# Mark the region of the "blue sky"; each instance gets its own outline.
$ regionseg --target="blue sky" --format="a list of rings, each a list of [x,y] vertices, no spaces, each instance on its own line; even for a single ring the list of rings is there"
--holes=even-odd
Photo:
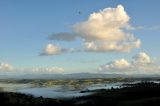
[[[64,68],[64,73],[90,72],[97,72],[98,67],[107,63],[114,60],[124,58],[128,60],[128,61],[132,61],[132,57],[140,52],[144,52],[147,54],[158,64],[160,60],[160,48],[159,50],[160,41],[159,43],[160,35],[160,15],[158,11],[160,10],[160,0],[136,0],[132,1],[126,0],[71,0],[34,0],[0,0],[0,62],[7,63],[17,68],[48,67],[60,67]],[[129,23],[134,27],[140,26],[144,28],[129,31],[132,33],[139,39],[140,39],[142,44],[140,48],[134,48],[129,52],[88,52],[82,51],[71,53],[67,53],[55,55],[43,56],[38,55],[43,51],[47,44],[55,44],[67,48],[81,48],[82,44],[81,40],[76,40],[72,42],[60,41],[48,40],[47,37],[55,33],[64,32],[72,32],[72,26],[80,22],[86,21],[90,15],[94,12],[99,12],[99,10],[103,10],[105,8],[116,8],[120,4],[121,4],[130,18]],[[82,12],[79,14],[78,12]]]

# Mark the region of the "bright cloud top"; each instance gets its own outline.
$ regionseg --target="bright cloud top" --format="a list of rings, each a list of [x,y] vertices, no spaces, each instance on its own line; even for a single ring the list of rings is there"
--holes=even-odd
[[[84,39],[84,43],[86,50],[90,51],[101,52],[116,51],[127,52],[134,48],[139,48],[141,44],[141,41],[138,39],[132,34],[127,30],[128,26],[132,26],[129,23],[130,18],[125,11],[123,6],[121,5],[119,5],[115,8],[106,8],[98,12],[92,13],[89,17],[87,21],[81,22],[78,23],[73,26],[75,33]]]
[[[134,60],[130,61],[130,62],[124,59],[116,60],[106,63],[108,64],[102,65],[100,66],[99,69],[100,72],[108,72],[123,73],[133,73],[131,74],[135,73],[133,74],[137,73],[135,74],[139,73],[144,74],[152,73],[160,71],[160,68],[151,62],[150,56],[143,52],[139,53],[131,58]]]
[[[129,21],[129,17],[125,11],[122,5],[118,5],[117,8],[105,8],[105,9],[101,11],[96,13],[92,13],[89,17],[87,21],[78,23],[74,25],[75,31],[81,35],[84,39],[88,41],[93,40],[103,40],[112,41],[121,40],[125,38],[125,33],[120,29],[127,26]]]

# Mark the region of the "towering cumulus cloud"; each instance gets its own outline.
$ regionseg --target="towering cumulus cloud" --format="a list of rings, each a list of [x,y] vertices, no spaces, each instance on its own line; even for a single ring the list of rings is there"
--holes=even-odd
[[[129,29],[134,28],[129,24],[130,18],[124,9],[125,8],[121,5],[119,5],[115,8],[106,8],[97,12],[95,12],[91,14],[90,15],[86,21],[76,23],[73,26],[72,32],[62,32],[53,34],[48,37],[49,40],[64,41],[69,41],[67,42],[74,41],[78,38],[81,39],[81,42],[83,46],[83,48],[82,50],[86,52],[128,52],[135,48],[139,48],[141,46],[141,42],[140,39],[136,38],[134,34],[129,31],[131,30]],[[58,52],[54,53],[51,54],[61,54]]]
[[[106,8],[98,12],[92,13],[89,17],[87,21],[81,22],[78,23],[73,26],[75,33],[84,39],[84,45],[86,50],[89,51],[101,52],[116,51],[128,52],[129,51],[133,48],[139,48],[141,44],[141,41],[138,39],[131,33],[126,29],[130,26],[132,26],[129,23],[130,18],[125,11],[123,6],[121,5],[119,5],[115,8]]]

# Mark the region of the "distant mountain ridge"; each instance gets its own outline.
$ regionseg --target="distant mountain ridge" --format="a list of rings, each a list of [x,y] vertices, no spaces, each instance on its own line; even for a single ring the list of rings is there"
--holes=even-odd
[[[16,75],[0,75],[0,79],[13,79],[11,78],[16,79],[82,79],[97,78],[119,78],[117,77],[126,78],[142,78],[146,77],[150,78],[155,77],[160,77],[160,75],[150,75],[136,74],[132,75],[118,74],[105,74],[89,73],[73,73],[71,74],[32,74]]]

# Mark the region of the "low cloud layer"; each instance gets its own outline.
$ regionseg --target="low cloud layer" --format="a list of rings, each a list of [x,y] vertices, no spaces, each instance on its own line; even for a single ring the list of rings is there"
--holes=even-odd
[[[62,74],[64,71],[65,70],[61,67],[49,67],[47,68],[33,68],[27,69],[28,71],[29,69],[32,73],[36,74],[40,73],[38,74]],[[26,70],[26,69],[25,69],[22,71]]]
[[[126,59],[121,59],[112,61],[107,63],[108,64],[102,65],[100,66],[99,69],[100,72],[120,73],[123,74],[121,73],[132,74],[148,74],[153,73],[151,74],[158,73],[160,71],[160,67],[153,63],[151,60],[150,56],[143,52],[142,52],[140,53],[139,53],[134,56],[133,56],[131,61],[127,61]]]
[[[128,52],[135,48],[139,48],[141,46],[141,42],[140,39],[136,38],[134,34],[130,31],[133,27],[129,24],[130,18],[124,9],[125,8],[121,5],[119,5],[115,8],[106,8],[97,12],[90,14],[87,20],[82,22],[79,22],[73,25],[73,28],[72,33],[67,32],[63,32],[51,35],[48,37],[50,40],[65,41],[73,41],[77,38],[83,39],[81,41],[81,42],[83,46],[82,48],[84,48],[83,51],[90,52]],[[58,54],[60,53],[56,53],[54,54]]]
[[[45,67],[47,68],[41,67],[27,68],[22,68],[14,67],[11,65],[7,63],[0,62],[0,73],[5,73],[16,74],[14,73],[19,74],[31,74],[29,73],[36,74],[56,74],[63,73],[64,72],[64,68],[60,67],[55,67],[57,66],[51,67]]]
[[[7,63],[0,62],[0,71],[12,71],[14,69],[13,66]]]

